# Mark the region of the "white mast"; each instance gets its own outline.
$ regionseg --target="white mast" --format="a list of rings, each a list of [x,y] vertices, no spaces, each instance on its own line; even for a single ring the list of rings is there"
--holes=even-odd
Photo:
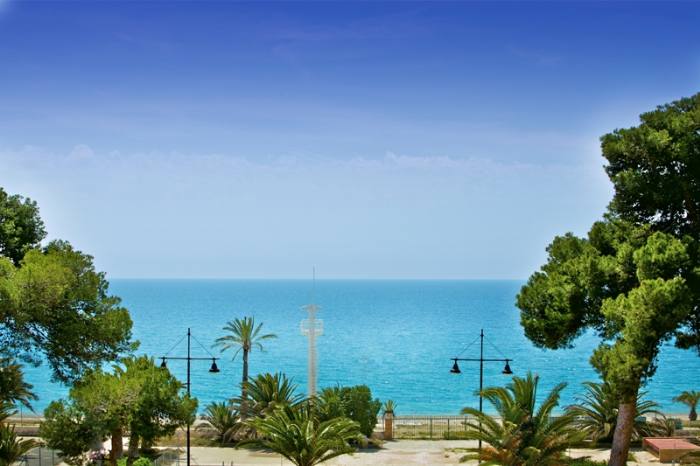
[[[303,307],[308,313],[308,318],[301,321],[301,333],[308,337],[308,365],[307,370],[308,390],[308,396],[315,396],[316,392],[317,370],[316,345],[316,337],[323,334],[323,321],[316,318],[316,312],[321,308],[314,303],[315,279],[315,266],[313,272],[313,286],[312,290],[311,303]]]

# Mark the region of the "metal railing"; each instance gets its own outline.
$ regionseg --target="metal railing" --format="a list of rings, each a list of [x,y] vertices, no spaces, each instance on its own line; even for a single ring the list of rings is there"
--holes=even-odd
[[[46,447],[36,447],[28,452],[20,461],[14,464],[22,466],[56,466],[62,461],[57,451]]]
[[[406,415],[402,416],[395,416],[393,420],[393,437],[396,439],[425,439],[436,440],[443,439],[447,440],[454,439],[464,439],[466,431],[466,421],[471,418],[467,416],[421,416]]]

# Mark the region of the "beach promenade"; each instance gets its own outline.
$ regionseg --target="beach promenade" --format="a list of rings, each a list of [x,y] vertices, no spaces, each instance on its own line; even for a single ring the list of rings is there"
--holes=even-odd
[[[460,463],[460,459],[464,454],[464,448],[475,446],[475,442],[459,440],[441,441],[417,440],[398,440],[384,443],[383,448],[363,450],[351,455],[344,455],[324,463],[330,465],[370,465],[374,466],[387,465],[464,465],[477,464],[476,462]],[[261,465],[290,465],[291,463],[278,455],[265,452],[242,449],[207,447],[192,447],[192,464],[204,466],[224,465],[228,466]],[[609,449],[572,449],[569,454],[573,457],[589,457],[596,460],[607,460],[609,453]],[[637,461],[628,463],[628,466],[647,466],[660,464],[654,456],[647,452],[635,450],[634,455]]]

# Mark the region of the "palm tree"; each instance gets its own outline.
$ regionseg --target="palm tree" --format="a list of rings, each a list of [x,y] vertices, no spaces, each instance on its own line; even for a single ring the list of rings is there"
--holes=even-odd
[[[304,399],[303,395],[296,393],[297,385],[283,374],[279,373],[272,374],[267,373],[258,375],[251,380],[246,382],[247,388],[248,401],[250,402],[249,411],[252,415],[260,417],[268,415],[280,406],[294,406],[300,403]],[[244,400],[240,399],[233,399],[234,403],[241,405]]]
[[[204,418],[204,422],[198,425],[196,429],[211,428],[217,431],[218,435],[217,439],[220,443],[224,443],[232,439],[240,425],[240,421],[237,410],[231,404],[223,402],[213,402],[206,406]]]
[[[228,334],[216,339],[215,346],[218,346],[222,352],[229,350],[234,350],[233,361],[241,351],[243,358],[243,368],[241,388],[241,393],[242,407],[241,414],[243,418],[247,417],[247,410],[244,405],[247,399],[247,385],[249,369],[249,365],[248,361],[249,355],[253,348],[258,348],[260,351],[264,351],[261,341],[268,339],[276,338],[276,334],[261,334],[262,324],[255,325],[254,317],[245,317],[242,319],[235,319],[227,323],[223,328]]]
[[[8,466],[18,461],[32,449],[39,445],[35,440],[20,440],[16,434],[14,426],[4,422],[15,413],[12,409],[12,405],[8,403],[4,402],[0,404],[0,466]]]
[[[586,391],[584,395],[577,397],[578,404],[568,407],[567,411],[575,417],[577,426],[581,429],[594,444],[599,442],[606,443],[612,442],[618,416],[619,398],[611,386],[607,383],[585,382],[584,386]],[[633,427],[632,438],[638,439],[655,433],[661,424],[647,423],[644,416],[663,417],[662,413],[658,410],[659,405],[652,401],[644,399],[645,393],[640,391],[637,399],[635,421]]]
[[[310,403],[312,404],[318,418],[322,420],[329,420],[338,417],[342,417],[345,415],[346,407],[342,395],[342,391],[339,386],[323,388],[319,394],[315,397],[310,399]]]
[[[259,437],[242,443],[273,450],[298,466],[313,466],[324,462],[332,458],[355,451],[349,442],[361,438],[358,424],[346,418],[336,418],[321,422],[315,414],[312,405],[308,403],[296,407],[286,406],[279,407],[268,416],[250,419],[247,424],[258,432]]]
[[[383,406],[383,412],[385,415],[388,414],[394,415],[397,404],[392,400],[386,400]]]
[[[31,402],[38,398],[32,391],[33,386],[25,381],[23,375],[20,364],[15,363],[13,359],[6,357],[0,357],[0,402],[7,402],[11,404],[19,403],[32,410]]]
[[[462,413],[474,417],[467,421],[467,439],[480,440],[487,444],[479,454],[478,448],[470,448],[471,454],[465,456],[463,460],[479,459],[480,454],[484,465],[522,466],[557,466],[565,464],[565,451],[571,444],[580,440],[581,435],[573,426],[573,416],[567,414],[557,417],[552,417],[552,411],[558,406],[560,395],[566,384],[559,384],[551,391],[543,402],[536,409],[536,394],[539,378],[529,373],[525,378],[516,377],[505,387],[492,387],[484,389],[481,393],[484,398],[492,404],[499,416],[493,417],[473,408],[463,408]]]
[[[689,416],[688,417],[691,422],[697,420],[697,413],[696,409],[698,404],[700,401],[700,392],[696,391],[684,391],[678,396],[674,398],[674,401],[682,403],[686,405],[690,408]]]

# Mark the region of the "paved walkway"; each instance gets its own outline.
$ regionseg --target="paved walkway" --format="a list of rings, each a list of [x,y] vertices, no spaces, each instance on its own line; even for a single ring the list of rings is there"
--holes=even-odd
[[[331,460],[325,464],[354,466],[367,465],[377,466],[386,465],[461,465],[477,463],[460,463],[459,459],[464,453],[461,449],[475,445],[473,441],[444,441],[400,440],[385,443],[381,449],[363,450],[352,455],[345,455]],[[270,453],[243,449],[207,447],[192,447],[192,465],[209,466],[223,465],[228,466],[265,465],[291,465],[289,461],[283,459],[278,455]],[[599,460],[608,459],[609,449],[572,449],[569,454],[573,457],[588,457]],[[642,466],[661,465],[652,455],[643,451],[635,451],[634,454],[638,461],[628,463],[629,466]]]

